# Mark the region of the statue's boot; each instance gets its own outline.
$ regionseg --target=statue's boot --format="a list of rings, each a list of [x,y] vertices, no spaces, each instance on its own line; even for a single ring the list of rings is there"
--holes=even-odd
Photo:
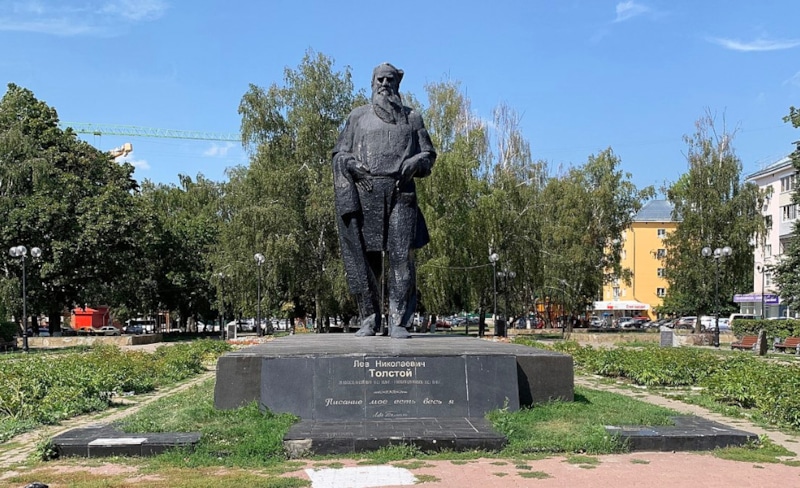
[[[357,296],[357,303],[359,310],[360,328],[355,334],[356,337],[364,337],[375,336],[380,330],[380,317],[376,312],[378,305],[376,301],[368,293]]]
[[[411,338],[411,335],[405,327],[399,326],[391,326],[390,329],[389,334],[391,338],[400,339],[406,339]]]
[[[400,339],[406,339],[411,337],[411,335],[408,331],[406,327],[400,325],[401,323],[400,316],[397,314],[392,314],[390,320],[388,333],[391,338]]]
[[[361,326],[355,334],[356,337],[361,337],[376,336],[375,313],[370,315],[361,321]]]

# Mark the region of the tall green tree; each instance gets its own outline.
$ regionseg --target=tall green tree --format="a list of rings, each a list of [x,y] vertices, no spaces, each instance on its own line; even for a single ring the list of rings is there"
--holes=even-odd
[[[172,310],[178,313],[181,327],[187,327],[187,322],[190,317],[195,321],[201,317],[209,321],[220,308],[214,303],[219,299],[212,273],[211,254],[218,247],[221,224],[220,212],[221,184],[209,180],[202,175],[198,175],[195,180],[185,175],[179,175],[179,186],[153,183],[149,181],[143,182],[140,198],[147,214],[151,220],[147,240],[143,245],[147,259],[140,269],[140,283],[149,285],[139,288],[134,306],[139,313],[150,314],[159,310]]]
[[[232,170],[225,197],[229,219],[222,231],[219,251],[215,259],[216,269],[227,267],[233,275],[243,278],[235,281],[232,290],[241,310],[254,315],[256,297],[246,290],[256,290],[257,271],[262,272],[263,288],[261,309],[276,312],[281,308],[297,315],[307,311],[319,317],[327,316],[323,308],[335,306],[346,300],[342,266],[338,255],[338,239],[334,217],[332,173],[330,154],[344,120],[356,104],[366,103],[363,95],[355,94],[349,68],[335,71],[333,59],[309,50],[297,68],[285,70],[283,85],[272,84],[267,90],[253,84],[242,99],[239,109],[242,119],[242,141],[251,156],[250,167]],[[266,261],[258,271],[252,257],[257,251],[265,255]]]
[[[800,222],[795,222],[792,235],[786,247],[784,255],[775,268],[775,280],[780,289],[780,295],[783,302],[793,310],[797,310],[797,305],[800,301],[800,241],[797,237],[800,232]],[[800,110],[792,106],[788,115],[784,118],[784,122],[791,123],[794,128],[800,128]],[[800,141],[797,140],[795,149],[790,156],[797,175],[800,170]],[[796,205],[800,205],[800,192],[796,189],[792,197],[792,202]]]
[[[591,155],[583,166],[570,169],[564,176],[550,178],[544,191],[543,234],[544,247],[543,266],[545,294],[552,296],[560,291],[568,312],[583,313],[588,305],[597,297],[603,286],[613,280],[628,280],[631,271],[622,268],[620,255],[625,230],[632,224],[632,218],[646,200],[654,195],[653,187],[638,189],[631,181],[631,174],[620,170],[621,159],[609,148],[596,155]]]
[[[717,132],[713,116],[707,114],[696,122],[696,132],[691,136],[686,136],[688,171],[667,190],[667,197],[674,206],[674,218],[680,222],[675,232],[668,235],[665,242],[667,252],[665,265],[669,287],[661,311],[674,314],[697,315],[715,312],[718,303],[722,312],[733,310],[732,296],[750,289],[752,284],[754,237],[763,233],[763,222],[759,210],[763,202],[763,197],[756,184],[741,181],[741,163],[734,150],[733,135],[725,131]],[[734,254],[717,262],[701,255],[703,247],[719,248],[730,246]],[[718,287],[716,271],[718,265],[719,269]]]
[[[430,176],[417,181],[419,205],[426,219],[432,242],[419,251],[417,257],[421,312],[476,311],[487,281],[487,247],[482,235],[483,223],[476,220],[475,210],[479,196],[487,194],[487,186],[478,176],[482,161],[488,156],[488,145],[485,125],[471,114],[470,102],[456,82],[446,81],[426,85],[428,107],[422,110],[424,119],[438,154],[436,164]]]
[[[61,131],[56,110],[36,98],[30,90],[11,84],[0,102],[0,213],[6,217],[0,224],[0,242],[5,249],[17,244],[43,249],[40,262],[28,261],[29,297],[30,310],[35,313],[48,312],[52,326],[58,327],[63,308],[113,302],[131,264],[139,253],[137,237],[142,227],[133,194],[137,186],[132,177],[133,167],[128,163],[117,164],[108,155],[79,140],[71,130]],[[19,264],[3,251],[2,298],[15,310],[20,310],[18,294]]]

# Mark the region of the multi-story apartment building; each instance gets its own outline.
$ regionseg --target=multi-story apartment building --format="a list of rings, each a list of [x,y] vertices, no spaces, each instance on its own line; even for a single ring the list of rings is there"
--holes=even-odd
[[[678,223],[672,219],[672,205],[666,200],[654,200],[645,204],[635,216],[629,229],[624,232],[621,261],[622,267],[631,271],[632,277],[629,285],[620,278],[603,287],[603,300],[594,303],[595,313],[607,319],[625,316],[649,316],[651,320],[656,318],[653,308],[662,304],[667,288],[664,260],[667,251],[663,239],[677,227]]]
[[[754,272],[753,293],[734,295],[734,301],[738,303],[743,313],[748,313],[769,318],[789,315],[795,316],[798,312],[787,310],[786,306],[780,303],[778,290],[773,282],[772,267],[779,261],[792,234],[797,215],[796,205],[792,201],[792,197],[798,184],[798,177],[789,157],[786,157],[748,176],[746,180],[756,183],[767,195],[762,210],[767,230],[764,236],[757,239],[754,258]]]

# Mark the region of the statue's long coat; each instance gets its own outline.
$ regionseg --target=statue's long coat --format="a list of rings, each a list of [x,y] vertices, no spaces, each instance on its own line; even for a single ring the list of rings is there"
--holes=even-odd
[[[407,245],[409,249],[420,248],[429,242],[428,230],[417,204],[414,180],[399,184],[402,162],[422,152],[431,153],[427,163],[418,168],[415,177],[424,177],[429,175],[436,156],[433,146],[420,115],[407,107],[401,121],[396,124],[386,123],[376,115],[371,104],[356,108],[350,115],[333,150],[333,163],[336,212],[342,255],[350,291],[356,295],[368,289],[366,251],[393,251],[387,248],[387,241]],[[369,169],[373,191],[366,191],[358,188],[346,167],[352,159],[366,164]],[[390,227],[402,237],[388,239]]]

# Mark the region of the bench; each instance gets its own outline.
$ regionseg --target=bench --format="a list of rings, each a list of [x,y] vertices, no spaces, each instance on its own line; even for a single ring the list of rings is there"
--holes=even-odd
[[[0,349],[4,352],[8,352],[9,350],[14,351],[17,349],[17,344],[16,339],[10,340],[12,341],[7,341],[0,339]]]
[[[775,350],[781,350],[785,352],[788,350],[791,352],[791,350],[800,351],[800,337],[787,337],[784,342],[776,343],[773,346]]]
[[[745,335],[739,341],[731,343],[731,349],[750,350],[754,350],[758,341],[758,336],[754,335]]]

